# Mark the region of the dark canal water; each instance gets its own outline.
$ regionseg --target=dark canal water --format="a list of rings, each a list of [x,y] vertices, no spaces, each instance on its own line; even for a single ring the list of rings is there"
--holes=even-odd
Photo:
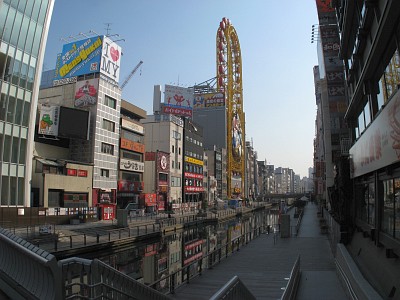
[[[249,242],[264,232],[268,225],[272,226],[278,223],[278,216],[276,211],[267,209],[239,216],[212,224],[201,222],[182,230],[162,235],[161,239],[134,244],[128,249],[97,258],[128,276],[153,287],[162,292],[168,292],[180,285],[187,279],[197,275],[203,270],[215,264],[229,255],[233,255],[236,248]]]

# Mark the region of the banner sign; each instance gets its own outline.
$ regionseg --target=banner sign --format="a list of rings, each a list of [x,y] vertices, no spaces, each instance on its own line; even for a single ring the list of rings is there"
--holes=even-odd
[[[97,104],[98,93],[99,79],[97,78],[95,79],[91,79],[83,81],[80,81],[76,83],[75,94],[75,104],[74,102],[75,107],[79,107],[79,108],[91,106]]]
[[[58,80],[75,76],[98,72],[100,71],[100,65],[102,45],[102,36],[96,36],[98,37],[89,38],[64,45],[62,52],[57,58],[55,74],[55,80]]]
[[[40,114],[40,118],[38,132],[39,134],[55,136],[58,136],[59,116],[59,110],[60,112],[59,106],[49,106],[41,105]]]

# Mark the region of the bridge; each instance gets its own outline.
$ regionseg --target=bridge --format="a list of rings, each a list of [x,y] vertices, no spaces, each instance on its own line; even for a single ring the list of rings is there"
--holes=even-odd
[[[382,299],[364,279],[342,244],[336,244],[335,259],[330,253],[329,241],[338,240],[333,236],[329,237],[320,231],[316,205],[308,204],[304,210],[304,217],[298,219],[296,229],[289,238],[276,239],[271,235],[263,234],[263,228],[255,228],[234,240],[231,244],[208,255],[200,258],[195,263],[200,267],[197,274],[190,277],[190,285],[184,285],[174,290],[175,275],[170,276],[166,285],[169,289],[161,292],[156,289],[162,282],[149,286],[145,285],[119,272],[101,261],[78,258],[70,258],[57,261],[53,255],[27,242],[4,229],[0,229],[0,289],[13,299],[64,299],[72,297],[83,299],[91,299],[105,297],[126,299],[135,295],[135,299],[189,299],[198,291],[208,292],[202,299],[218,299],[214,296],[229,295],[233,290],[232,285],[239,286],[240,292],[254,295],[245,299],[256,299],[263,294],[265,299],[290,299],[284,295],[296,293],[293,289],[297,289],[298,300],[309,299],[315,296],[319,299],[332,299],[332,295],[337,295],[336,299],[344,299],[344,293],[350,293],[361,299]],[[329,225],[328,235],[334,235],[339,225],[325,212],[324,217]],[[226,280],[233,272],[241,277]],[[216,276],[218,280],[214,280],[211,285],[206,282]],[[298,255],[299,250],[301,259],[294,261]],[[183,273],[189,274],[188,270],[182,269]],[[338,283],[339,277],[344,285]],[[251,276],[257,276],[252,281]],[[292,281],[292,276],[297,282]]]

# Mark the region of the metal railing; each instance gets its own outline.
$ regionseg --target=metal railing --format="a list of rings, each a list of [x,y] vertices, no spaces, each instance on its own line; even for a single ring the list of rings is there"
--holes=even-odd
[[[300,265],[300,254],[297,258],[293,267],[284,292],[281,298],[281,300],[288,300],[295,299],[300,279],[301,274]]]
[[[218,291],[209,299],[212,300],[223,300],[221,299],[228,300],[244,299],[249,300],[257,300],[254,296],[247,288],[239,278],[238,276],[235,276],[230,280]]]
[[[61,299],[61,278],[56,259],[53,255],[16,236],[6,229],[0,228],[0,289],[12,299]]]
[[[63,294],[63,299],[129,299],[146,300],[150,299],[159,300],[166,300],[171,298],[149,287],[118,271],[97,259],[90,260],[79,258],[71,258],[59,261],[59,266],[62,271],[62,282],[64,283]]]

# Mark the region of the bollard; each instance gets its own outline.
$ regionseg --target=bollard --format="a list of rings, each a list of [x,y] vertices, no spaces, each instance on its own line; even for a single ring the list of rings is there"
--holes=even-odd
[[[54,241],[55,242],[54,247],[55,251],[57,251],[58,247],[57,249],[58,243],[58,241],[57,236]]]
[[[86,246],[86,234],[84,234],[84,246]]]
[[[72,248],[72,236],[70,236],[70,248]]]
[[[108,237],[109,239],[107,240],[111,241],[111,232],[108,232]]]
[[[96,240],[98,244],[99,242],[99,238],[100,236],[97,232],[96,235]]]

